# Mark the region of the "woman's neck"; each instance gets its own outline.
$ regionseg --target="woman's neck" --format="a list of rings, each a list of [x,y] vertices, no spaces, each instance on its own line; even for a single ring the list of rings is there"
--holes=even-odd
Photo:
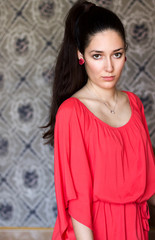
[[[98,86],[95,84],[94,84],[88,80],[87,84],[86,85],[86,86],[89,91],[89,93],[90,97],[95,98],[99,100],[101,100],[107,102],[112,102],[114,101],[115,103],[116,96],[118,93],[118,89],[117,91],[116,87],[110,88],[102,88]]]

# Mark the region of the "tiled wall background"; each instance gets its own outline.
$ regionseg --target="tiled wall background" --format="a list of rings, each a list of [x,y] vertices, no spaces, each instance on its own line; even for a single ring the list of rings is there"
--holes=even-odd
[[[47,121],[51,95],[51,87],[53,76],[53,69],[58,50],[62,39],[64,27],[64,16],[75,0],[0,0],[0,226],[53,227],[57,213],[54,189],[53,164],[53,149],[49,146],[44,146],[41,137],[42,133],[39,127]],[[110,8],[118,14],[125,24],[128,37],[129,47],[127,55],[127,62],[120,83],[120,87],[126,90],[134,91],[142,100],[145,108],[151,139],[155,147],[155,82],[154,78],[155,72],[155,4],[154,0],[95,0],[97,4]]]

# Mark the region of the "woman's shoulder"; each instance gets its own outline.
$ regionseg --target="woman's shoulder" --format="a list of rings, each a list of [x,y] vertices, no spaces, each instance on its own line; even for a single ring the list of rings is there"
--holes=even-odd
[[[76,101],[77,103],[78,99],[74,97],[71,97],[67,99],[63,102],[61,104],[59,107],[56,115],[57,117],[60,116],[64,118],[71,117],[75,111],[76,110],[77,112],[77,106]]]
[[[65,100],[60,106],[58,110],[58,112],[66,112],[67,115],[67,113],[69,114],[75,110],[79,111],[78,110],[80,105],[80,99],[83,98],[85,92],[84,87],[83,88],[74,93],[71,97]]]
[[[130,99],[134,101],[134,102],[138,104],[139,108],[142,104],[142,101],[141,101],[139,96],[133,92],[129,91],[121,90],[124,92],[128,95]]]

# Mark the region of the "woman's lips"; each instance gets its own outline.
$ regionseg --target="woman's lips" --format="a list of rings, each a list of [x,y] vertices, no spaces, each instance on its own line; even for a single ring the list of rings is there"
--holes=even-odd
[[[106,81],[110,81],[114,80],[114,76],[109,76],[111,77],[105,76],[103,76],[103,79]]]

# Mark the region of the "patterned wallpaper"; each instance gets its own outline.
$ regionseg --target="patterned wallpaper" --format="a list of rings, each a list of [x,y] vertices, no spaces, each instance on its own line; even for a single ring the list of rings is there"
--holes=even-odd
[[[43,146],[42,133],[39,127],[47,122],[51,95],[51,88],[53,76],[53,70],[58,50],[62,39],[64,28],[64,16],[75,0],[0,0],[0,226],[53,227],[57,213],[54,189],[53,156],[53,148],[49,146]],[[127,62],[119,86],[125,90],[133,91],[140,97],[144,104],[151,138],[153,144],[155,147],[155,83],[154,79],[155,71],[155,23],[155,0],[95,0],[97,4],[111,9],[117,13],[125,24],[128,37],[129,49],[127,55]]]

